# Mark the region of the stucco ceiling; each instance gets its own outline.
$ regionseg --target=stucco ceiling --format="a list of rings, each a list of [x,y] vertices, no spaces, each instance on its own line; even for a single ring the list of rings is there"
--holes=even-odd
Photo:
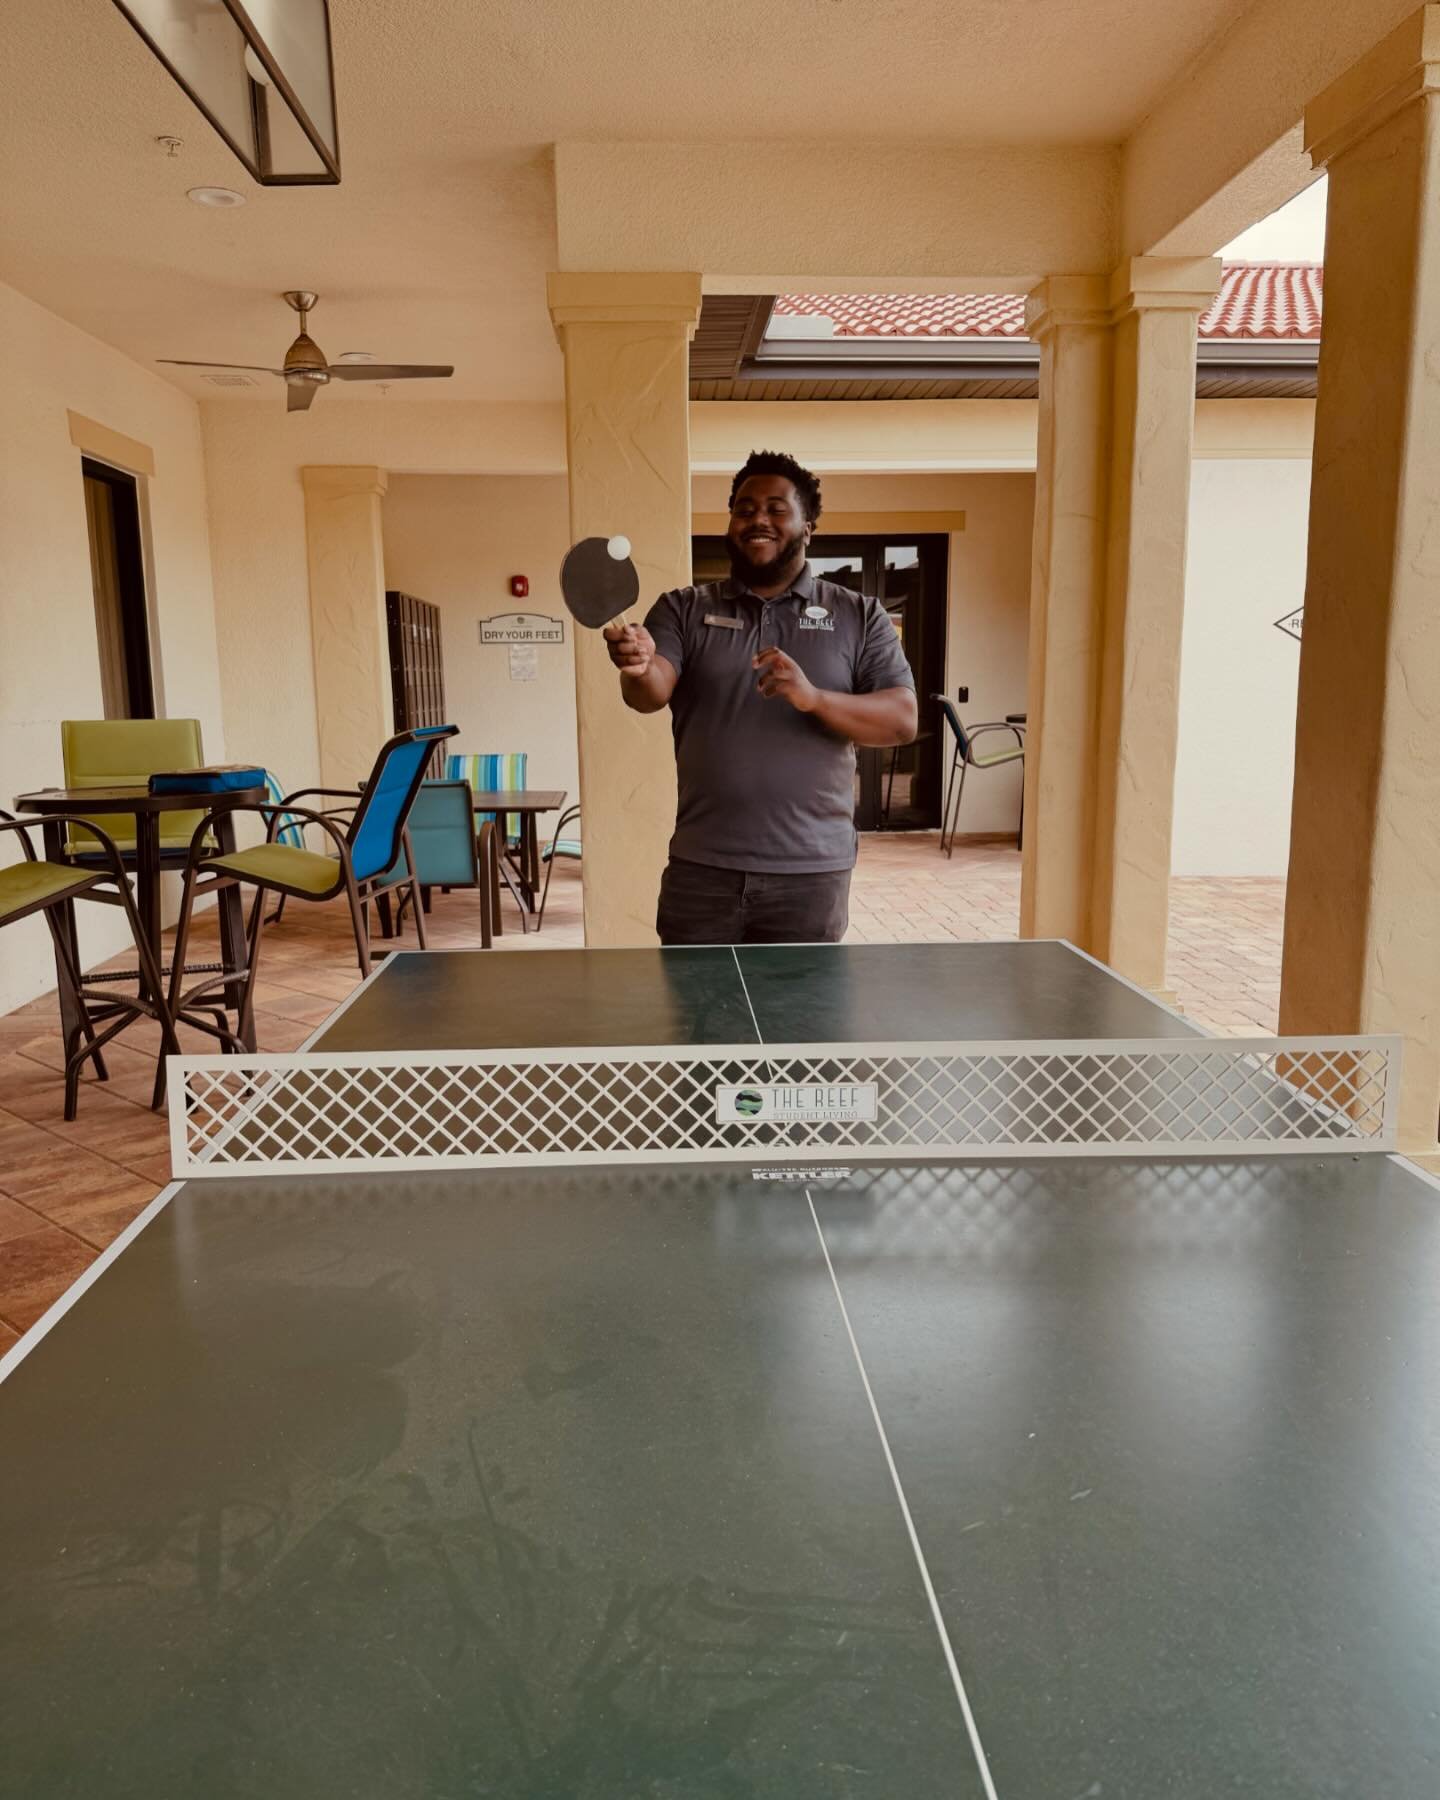
[[[531,400],[559,395],[560,368],[544,305],[544,274],[556,259],[549,145],[564,139],[886,139],[1027,145],[1121,143],[1197,55],[1245,11],[1250,0],[795,0],[733,0],[723,9],[702,0],[331,0],[343,177],[339,188],[258,190],[108,0],[9,0],[5,28],[12,72],[0,134],[0,278],[145,364],[163,355],[271,364],[294,335],[280,289],[311,286],[324,297],[311,328],[328,355],[364,349],[385,360],[454,362],[454,380],[408,390],[424,399]],[[211,183],[246,192],[244,208],[210,213],[187,202],[185,189]],[[784,192],[783,165],[772,204],[783,227],[803,231],[804,195]],[[222,397],[190,372],[164,372],[197,398]],[[365,389],[326,393],[323,404],[355,404]],[[173,159],[154,143],[165,132],[185,140]],[[279,403],[278,384],[234,396]]]

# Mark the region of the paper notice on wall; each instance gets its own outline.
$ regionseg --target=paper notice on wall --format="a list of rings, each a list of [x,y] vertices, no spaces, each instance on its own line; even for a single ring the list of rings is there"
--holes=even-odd
[[[537,679],[539,655],[538,646],[533,644],[512,644],[508,647],[509,667],[509,676],[512,681],[533,681]]]

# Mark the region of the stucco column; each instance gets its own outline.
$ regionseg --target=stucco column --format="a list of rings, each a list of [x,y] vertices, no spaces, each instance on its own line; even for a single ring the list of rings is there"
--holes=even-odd
[[[1029,714],[1025,776],[1025,836],[1022,865],[1021,935],[1041,938],[1062,937],[1088,948],[1090,937],[1093,815],[1100,630],[1106,576],[1112,359],[1108,282],[1102,277],[1051,277],[1027,298],[1027,330],[1041,348],[1027,701]]]
[[[394,731],[386,621],[381,502],[387,486],[386,471],[372,466],[319,466],[301,468],[305,499],[307,551],[321,784],[336,787],[353,787],[369,773],[380,746]]]
[[[1280,1018],[1283,1032],[1398,1031],[1406,1042],[1399,1126],[1404,1148],[1435,1153],[1440,1092],[1440,351],[1440,7],[1428,6],[1410,19],[1306,109],[1304,133],[1313,163],[1329,172],[1324,321],[1316,418]]]
[[[1217,259],[1137,258],[1125,264],[1112,277],[1110,295],[1114,358],[1106,580],[1101,641],[1090,950],[1120,972],[1152,990],[1164,989],[1186,549],[1193,440],[1197,322],[1218,289],[1221,267]]]
[[[549,304],[564,356],[571,537],[627,535],[640,579],[640,598],[632,617],[642,617],[655,595],[690,580],[690,504],[688,348],[702,304],[700,275],[561,272],[549,277]],[[674,822],[676,789],[668,713],[642,716],[627,709],[600,633],[576,628],[575,663],[578,741],[585,851],[584,914],[588,946],[652,944],[658,884]]]
[[[1028,296],[1027,327],[1041,345],[1039,433],[1031,608],[1025,852],[1022,876],[1021,934],[1067,937],[1146,987],[1161,990],[1164,978],[1180,652],[1193,421],[1196,321],[1218,288],[1219,264],[1211,259],[1140,258],[1126,263],[1110,277],[1052,277]]]

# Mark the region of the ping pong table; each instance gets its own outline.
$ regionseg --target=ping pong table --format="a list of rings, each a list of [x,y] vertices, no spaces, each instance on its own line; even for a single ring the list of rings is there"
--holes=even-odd
[[[682,1163],[624,1157],[463,1169],[210,1174],[172,1186],[0,1365],[0,1794],[33,1800],[187,1796],[550,1797],[1208,1800],[1431,1799],[1440,1791],[1440,1193],[1402,1158],[1347,1141],[1231,1154],[889,1155],[843,1147],[848,1126],[821,1132],[811,1166],[741,1150]],[[1157,1058],[1207,1043],[1186,1021],[1061,943],[396,955],[306,1047],[314,1057],[705,1045],[1152,1042]]]

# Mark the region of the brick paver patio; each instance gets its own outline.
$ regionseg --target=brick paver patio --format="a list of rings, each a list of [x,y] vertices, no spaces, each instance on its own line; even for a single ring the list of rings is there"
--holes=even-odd
[[[53,994],[0,1018],[0,1351],[39,1316],[168,1180],[167,1122],[147,1110],[158,1034],[147,1023],[107,1050],[111,1080],[83,1083],[79,1120],[63,1122],[60,1043]],[[960,845],[951,861],[940,856],[934,834],[877,835],[865,839],[852,893],[852,941],[1000,940],[1016,935],[1020,861],[1014,847]],[[1185,1012],[1203,1026],[1225,1033],[1274,1032],[1276,1024],[1283,882],[1259,880],[1177,880],[1173,883],[1169,983]],[[344,907],[291,905],[280,928],[267,935],[257,996],[257,1026],[261,1048],[292,1051],[352,989],[358,977]],[[506,900],[506,932],[496,953],[534,953],[582,942],[579,867],[558,864],[543,933],[519,936],[512,905]],[[474,894],[435,896],[430,939],[437,947],[465,948],[479,943]],[[213,925],[197,932],[196,959],[212,956]],[[210,1050],[214,1043],[194,1035],[185,1047]]]

